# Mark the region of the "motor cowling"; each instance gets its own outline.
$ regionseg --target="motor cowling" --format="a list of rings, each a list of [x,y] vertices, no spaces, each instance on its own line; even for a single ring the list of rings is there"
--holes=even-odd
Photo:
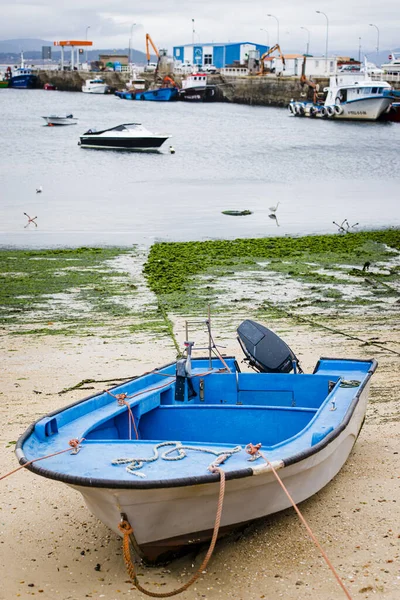
[[[288,373],[294,370],[302,373],[298,359],[288,345],[272,331],[263,325],[250,320],[245,320],[240,325],[237,330],[238,341],[245,355],[249,365],[260,372],[269,373]]]

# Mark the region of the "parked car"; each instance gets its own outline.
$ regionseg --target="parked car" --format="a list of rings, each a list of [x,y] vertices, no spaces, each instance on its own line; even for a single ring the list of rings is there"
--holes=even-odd
[[[203,65],[202,70],[207,73],[213,74],[217,73],[218,70],[217,69],[214,65],[206,64],[208,65]]]

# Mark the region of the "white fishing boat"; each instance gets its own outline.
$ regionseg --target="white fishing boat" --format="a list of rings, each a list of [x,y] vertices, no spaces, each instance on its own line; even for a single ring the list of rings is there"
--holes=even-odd
[[[78,119],[72,116],[74,115],[70,114],[68,115],[61,115],[63,116],[57,115],[44,116],[42,117],[46,122],[47,124],[52,126],[69,125],[77,124],[78,123]]]
[[[373,81],[367,71],[358,73],[337,73],[330,78],[329,88],[325,88],[326,96],[323,104],[318,103],[316,93],[312,102],[307,101],[299,102],[292,101],[289,105],[289,112],[295,116],[300,116],[330,118],[337,120],[355,120],[374,121],[378,119],[389,109],[391,104],[400,96],[400,92],[394,90],[388,82],[382,81]],[[309,87],[317,86],[313,82],[307,81]]]
[[[97,78],[86,80],[84,85],[82,87],[82,92],[86,93],[97,94],[103,94],[107,93],[108,89],[108,85],[99,77],[95,77]]]
[[[400,75],[400,53],[396,53],[392,52],[389,56],[389,62],[381,65],[386,74],[391,75]]]
[[[130,91],[133,90],[144,90],[146,86],[146,80],[143,78],[139,76],[137,72],[134,72],[131,78],[126,84],[126,89]]]

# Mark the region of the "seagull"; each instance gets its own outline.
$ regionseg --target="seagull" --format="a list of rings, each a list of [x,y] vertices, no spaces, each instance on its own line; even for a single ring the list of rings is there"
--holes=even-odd
[[[169,147],[169,151],[172,155],[173,154],[175,153],[175,148],[174,150],[173,146],[171,146]]]
[[[43,189],[42,186],[40,186],[36,189],[36,193],[42,193]]]
[[[269,207],[269,210],[272,212],[270,213],[275,213],[277,210],[280,203],[280,201],[278,201],[276,205],[276,206]]]

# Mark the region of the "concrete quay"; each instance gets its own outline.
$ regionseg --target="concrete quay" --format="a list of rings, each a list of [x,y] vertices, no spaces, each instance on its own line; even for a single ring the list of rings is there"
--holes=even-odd
[[[263,76],[229,77],[216,74],[208,76],[209,83],[215,85],[217,89],[217,101],[262,106],[270,106],[287,107],[291,100],[299,101],[308,98],[312,101],[312,90],[306,86],[301,87],[299,77],[278,77],[269,75]],[[129,77],[127,73],[113,72],[90,73],[78,71],[47,71],[43,70],[38,73],[39,81],[39,87],[43,87],[47,83],[54,84],[59,91],[81,91],[82,86],[87,79],[100,76],[110,88],[111,93],[119,89],[124,89]],[[319,84],[321,93],[329,84],[329,78],[315,78],[314,82]],[[147,88],[154,80],[154,75],[145,73],[141,75],[147,82]],[[181,76],[174,76],[176,83],[181,86]],[[400,89],[400,82],[392,84],[396,89]]]

